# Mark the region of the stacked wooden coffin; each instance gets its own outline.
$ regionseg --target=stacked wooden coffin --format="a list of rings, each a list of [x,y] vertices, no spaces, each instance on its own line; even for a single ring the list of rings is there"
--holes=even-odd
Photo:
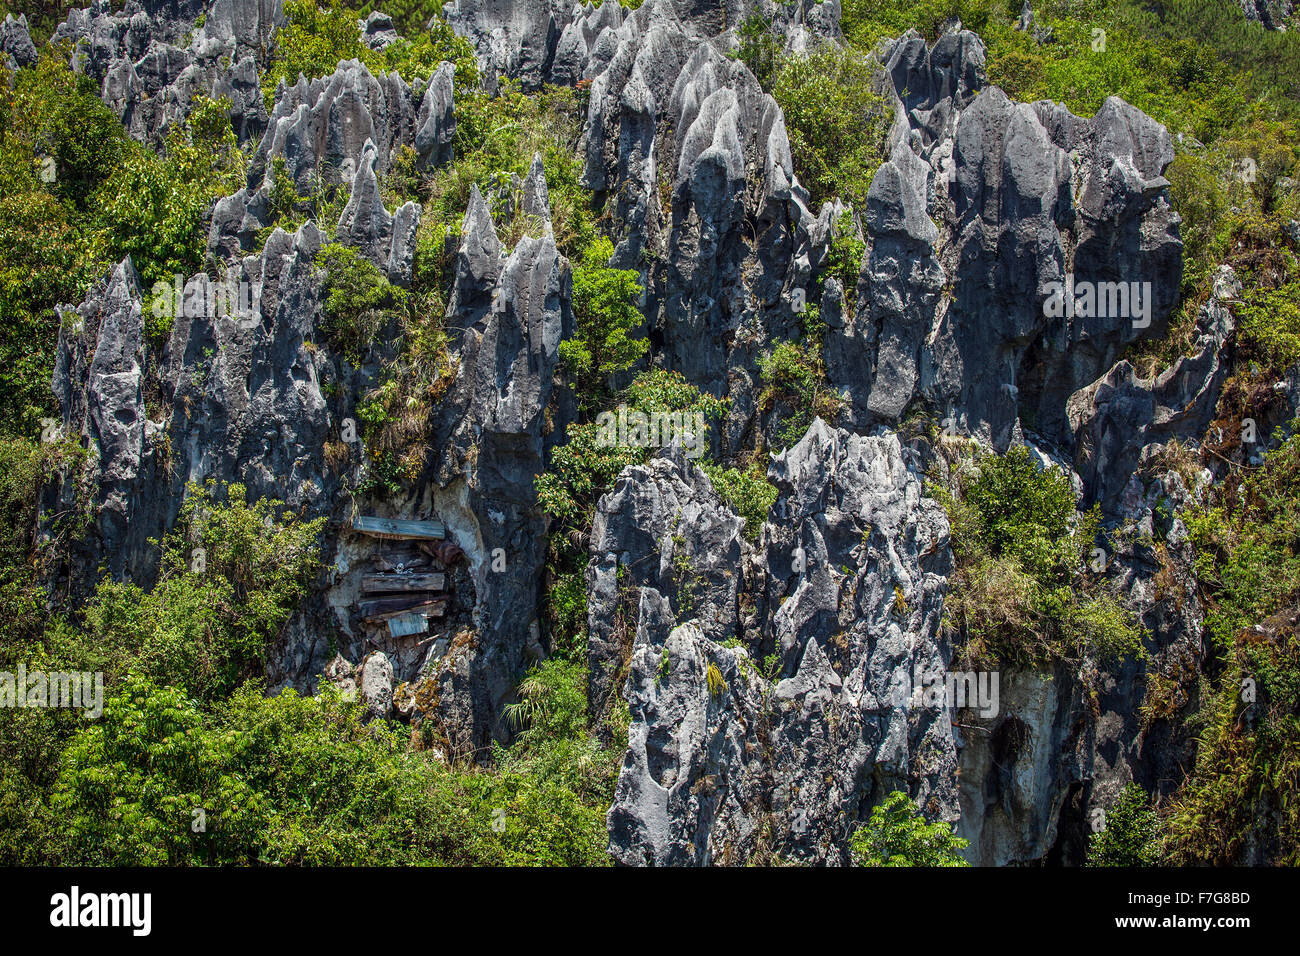
[[[422,634],[427,630],[429,618],[444,617],[448,602],[448,567],[462,555],[457,545],[445,540],[446,532],[442,523],[434,520],[416,521],[362,516],[354,520],[352,530],[386,542],[384,549],[376,555],[373,571],[362,576],[360,584],[361,598],[358,609],[364,624],[386,627],[390,636],[397,637]]]

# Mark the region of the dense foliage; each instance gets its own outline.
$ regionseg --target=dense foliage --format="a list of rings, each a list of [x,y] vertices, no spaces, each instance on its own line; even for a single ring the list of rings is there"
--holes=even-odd
[[[885,158],[885,139],[893,118],[882,97],[873,89],[874,67],[868,58],[827,44],[803,56],[785,57],[776,68],[771,92],[783,111],[796,173],[809,192],[815,209],[824,201],[837,198],[863,209],[874,172]]]
[[[132,676],[106,704],[103,718],[77,733],[67,747],[51,801],[51,818],[66,828],[56,836],[64,863],[131,865],[151,864],[478,865],[601,865],[606,841],[601,805],[611,798],[608,760],[585,735],[583,677],[571,669],[549,666],[530,677],[529,699],[536,701],[532,725],[517,748],[502,753],[499,771],[455,770],[412,747],[407,734],[381,724],[362,724],[360,705],[328,690],[310,698],[288,691],[269,698],[257,684],[249,684],[210,711],[201,710],[178,689]]]
[[[286,24],[277,34],[275,53],[261,81],[269,110],[273,105],[276,86],[282,82],[292,85],[301,76],[310,78],[332,75],[340,61],[358,60],[377,75],[383,72],[398,72],[405,80],[428,79],[443,61],[454,63],[456,86],[473,87],[478,81],[477,60],[468,41],[456,35],[440,16],[432,16],[431,29],[408,33],[414,40],[403,38],[377,52],[362,42],[357,26],[357,11],[347,8],[341,0],[329,0],[323,7],[314,0],[286,0],[284,5]]]

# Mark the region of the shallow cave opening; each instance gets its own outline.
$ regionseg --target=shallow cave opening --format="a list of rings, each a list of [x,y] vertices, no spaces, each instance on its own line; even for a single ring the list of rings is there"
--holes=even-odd
[[[993,796],[1001,799],[1005,802],[1009,800],[1015,786],[1014,777],[1016,762],[1030,740],[1031,732],[1027,724],[1013,715],[1008,715],[993,731],[990,737],[990,755],[995,771],[990,777],[990,782],[997,789]]]

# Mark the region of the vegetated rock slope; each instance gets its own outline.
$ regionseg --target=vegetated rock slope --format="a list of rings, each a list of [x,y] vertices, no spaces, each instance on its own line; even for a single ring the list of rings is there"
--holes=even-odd
[[[1190,494],[1176,474],[1137,470],[1161,443],[1206,432],[1223,382],[1234,280],[1225,273],[1201,311],[1197,352],[1151,380],[1120,358],[1135,341],[1164,334],[1180,286],[1182,242],[1163,173],[1175,154],[1164,127],[1116,97],[1085,119],[1052,102],[1016,103],[987,81],[981,38],[956,26],[931,45],[912,32],[882,46],[880,83],[889,115],[887,155],[852,226],[865,245],[855,288],[820,280],[842,205],[814,207],[796,175],[782,111],[730,49],[755,0],[647,0],[639,9],[519,0],[454,0],[444,12],[455,30],[472,41],[489,78],[589,87],[582,185],[606,197],[615,266],[641,270],[652,362],[731,404],[710,438],[719,461],[762,442],[778,497],[756,537],[679,446],[624,472],[601,501],[587,539],[592,710],[623,696],[632,714],[627,751],[608,821],[612,856],[624,864],[740,863],[766,848],[796,860],[847,863],[849,834],[888,790],[906,789],[931,817],[955,822],[976,864],[1078,858],[1080,822],[1132,780],[1165,793],[1190,744],[1176,734],[1148,736],[1138,713],[1143,669],[1131,659],[1085,681],[1078,669],[1002,673],[998,715],[913,707],[895,692],[901,682],[946,672],[955,652],[942,612],[953,561],[947,516],[925,490],[925,475],[947,467],[936,439],[901,427],[919,409],[998,452],[1024,442],[1074,473],[1082,510],[1098,503],[1109,523],[1150,523],[1161,500]],[[67,572],[74,585],[88,588],[98,567],[145,582],[157,569],[150,544],[175,522],[188,481],[229,480],[331,522],[325,559],[343,557],[337,534],[355,511],[443,519],[469,559],[475,637],[434,658],[399,659],[395,681],[433,680],[448,736],[471,750],[511,736],[502,714],[526,665],[547,652],[537,613],[549,529],[532,487],[575,411],[553,391],[559,342],[573,332],[571,268],[550,234],[546,181],[539,161],[519,188],[544,234],[508,244],[486,198],[475,191],[462,227],[449,312],[457,376],[429,424],[431,462],[407,500],[351,499],[324,451],[348,411],[329,397],[340,367],[322,346],[318,224],[274,230],[258,252],[278,161],[303,191],[321,167],[349,196],[334,231],[399,285],[410,280],[420,207],[385,208],[378,185],[403,146],[423,168],[448,162],[454,128],[452,67],[413,85],[352,60],[327,77],[279,85],[268,113],[257,82],[283,13],[277,0],[133,2],[74,11],[57,32],[134,138],[154,143],[200,90],[229,97],[237,136],[257,146],[245,188],[215,203],[207,251],[256,290],[256,314],[234,325],[178,318],[154,368],[144,342],[149,299],[128,259],[65,318],[53,384],[66,429],[97,448],[90,477],[98,517]],[[820,285],[826,377],[843,402],[836,421],[815,420],[796,444],[782,448],[760,398],[759,358],[774,342],[799,338],[804,297]],[[1151,658],[1202,654],[1201,620],[1184,536],[1170,534],[1173,583],[1152,584],[1161,566],[1135,541],[1106,567],[1146,627]],[[268,664],[271,681],[310,689],[335,653],[356,662],[369,650],[323,588],[296,613]],[[1043,289],[1068,278],[1149,288],[1146,317],[1045,317]],[[839,37],[838,1],[783,6],[776,21],[792,50]],[[34,55],[18,21],[5,22],[4,51],[20,63]],[[76,496],[72,480],[47,490],[47,512]],[[150,379],[166,399],[159,419],[143,400]]]

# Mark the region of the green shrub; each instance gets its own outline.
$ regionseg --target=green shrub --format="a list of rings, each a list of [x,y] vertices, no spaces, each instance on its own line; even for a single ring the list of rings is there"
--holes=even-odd
[[[562,555],[560,560],[553,560],[548,569],[550,580],[545,596],[545,614],[549,625],[552,655],[563,660],[585,660],[587,652],[587,636],[588,608],[585,579],[585,562],[573,562],[577,566],[565,569]]]
[[[276,85],[282,81],[292,86],[301,74],[309,79],[333,75],[340,61],[357,59],[373,73],[397,72],[408,82],[431,76],[443,61],[453,62],[456,70],[455,83],[458,88],[471,89],[479,83],[477,59],[468,40],[458,36],[439,14],[427,31],[421,24],[410,32],[417,34],[415,41],[401,38],[381,51],[372,50],[361,41],[357,12],[347,8],[338,0],[331,0],[323,7],[316,0],[289,0],[284,4],[286,23],[277,33],[275,51],[262,78],[262,88],[268,111],[273,107]],[[406,29],[411,29],[409,17],[403,18]]]
[[[0,436],[36,436],[39,418],[54,410],[50,388],[60,320],[54,310],[57,304],[80,301],[88,287],[108,267],[94,241],[96,205],[89,198],[119,165],[130,144],[118,118],[100,101],[95,83],[73,72],[53,48],[45,50],[36,66],[11,73],[0,68],[0,318]]]
[[[1102,866],[1121,867],[1154,866],[1160,862],[1159,843],[1159,819],[1157,813],[1148,804],[1147,794],[1138,784],[1130,783],[1124,788],[1114,806],[1106,812],[1104,828],[1090,836],[1086,865],[1094,867]]]
[[[743,62],[755,76],[764,90],[769,92],[784,48],[785,37],[774,29],[772,20],[755,12],[743,21],[737,33],[739,46],[735,56]]]
[[[1140,630],[1108,585],[1087,575],[1084,562],[1091,556],[1100,521],[1099,510],[1077,514],[1073,491],[1066,475],[1054,467],[1040,469],[1025,446],[1014,446],[1004,455],[980,456],[975,472],[958,475],[955,493],[942,488],[930,488],[948,512],[956,564],[945,612],[966,639],[960,651],[969,662],[989,666],[1046,667],[1058,660],[1085,657],[1110,659],[1143,654]]]
[[[1293,625],[1274,625],[1261,633],[1244,629],[1226,653],[1225,667],[1212,686],[1202,685],[1204,695],[1196,719],[1201,726],[1194,768],[1165,815],[1167,862],[1176,865],[1242,865],[1253,851],[1285,867],[1300,864],[1300,808],[1295,799],[1295,782],[1300,776],[1300,719],[1295,702],[1300,698],[1300,640]],[[1293,604],[1287,610],[1288,617],[1296,612]]]
[[[440,250],[448,237],[457,238],[473,185],[487,196],[507,197],[510,191],[503,188],[513,176],[525,177],[535,154],[541,154],[547,181],[554,236],[561,253],[578,260],[597,238],[591,193],[579,185],[583,163],[577,152],[584,116],[576,90],[549,86],[533,94],[524,94],[518,82],[502,78],[495,96],[471,89],[456,97],[455,162],[431,173],[408,198],[419,198],[425,203],[421,233]],[[491,212],[507,243],[534,229],[516,210],[498,202]]]
[[[846,211],[834,225],[830,246],[822,270],[824,276],[837,279],[844,291],[847,307],[851,312],[855,305],[858,278],[866,251],[866,243],[859,237],[852,214]]]
[[[0,435],[33,437],[39,432],[39,419],[55,411],[50,385],[57,348],[59,321],[55,306],[80,299],[103,266],[73,221],[73,216],[64,204],[32,182],[25,188],[0,195],[0,326]]]
[[[758,369],[763,387],[758,400],[760,411],[775,415],[773,424],[774,444],[780,447],[791,447],[801,439],[816,416],[832,422],[839,411],[843,400],[826,384],[820,337],[809,336],[801,343],[781,341],[758,359]],[[810,308],[805,315],[805,322],[817,322],[816,310]]]
[[[770,509],[775,502],[778,494],[777,488],[769,482],[761,467],[756,465],[744,470],[705,463],[703,468],[721,499],[746,520],[744,536],[751,541],[757,540]]]
[[[853,864],[865,867],[960,867],[969,865],[958,852],[967,847],[969,841],[955,836],[951,826],[941,821],[929,823],[916,805],[904,791],[892,791],[872,812],[870,819],[854,832],[851,843]]]
[[[1254,287],[1244,292],[1241,304],[1237,307],[1238,333],[1245,357],[1256,360],[1264,367],[1281,375],[1300,359],[1300,279],[1294,278],[1277,288]]]
[[[317,539],[325,518],[300,523],[292,512],[281,513],[281,503],[266,498],[247,503],[243,485],[226,486],[224,501],[215,500],[216,486],[192,486],[176,528],[164,539],[162,566],[158,582],[148,592],[135,584],[104,579],[84,609],[84,642],[99,649],[111,674],[128,667],[166,684],[184,687],[193,696],[207,700],[223,697],[243,680],[259,672],[268,647],[302,599],[319,566]]]
[[[358,367],[362,364],[380,330],[389,322],[400,318],[408,300],[406,291],[390,283],[385,275],[363,255],[354,248],[331,244],[322,248],[316,258],[316,264],[324,271],[324,282],[322,286],[324,330],[332,348]]]
[[[1184,517],[1195,552],[1193,569],[1199,582],[1213,598],[1206,610],[1206,629],[1220,648],[1232,648],[1241,630],[1300,600],[1300,544],[1293,533],[1300,519],[1300,436],[1292,436],[1277,449],[1266,454],[1263,467],[1252,470],[1216,489],[1204,504],[1190,510]]]
[[[1076,515],[1074,493],[1066,473],[1055,467],[1041,468],[1024,445],[1016,445],[1000,456],[985,456],[978,462],[978,472],[963,484],[963,495],[971,521],[956,533],[974,537],[975,546],[996,558],[1012,557],[1037,579],[1060,583],[1070,581],[1093,544],[1089,531],[1095,531],[1096,517],[1077,536],[1072,533]]]
[[[602,445],[600,426],[593,422],[571,424],[568,429],[568,442],[554,449],[548,471],[536,478],[535,486],[542,509],[569,527],[585,530],[589,526],[598,495],[610,487],[617,476],[626,466],[644,463],[650,456],[652,449],[627,445]],[[638,375],[618,397],[631,410],[638,410],[648,415],[655,413],[679,413],[693,418],[697,412],[707,421],[719,419],[725,412],[725,402],[701,392],[676,372],[652,369]]]

